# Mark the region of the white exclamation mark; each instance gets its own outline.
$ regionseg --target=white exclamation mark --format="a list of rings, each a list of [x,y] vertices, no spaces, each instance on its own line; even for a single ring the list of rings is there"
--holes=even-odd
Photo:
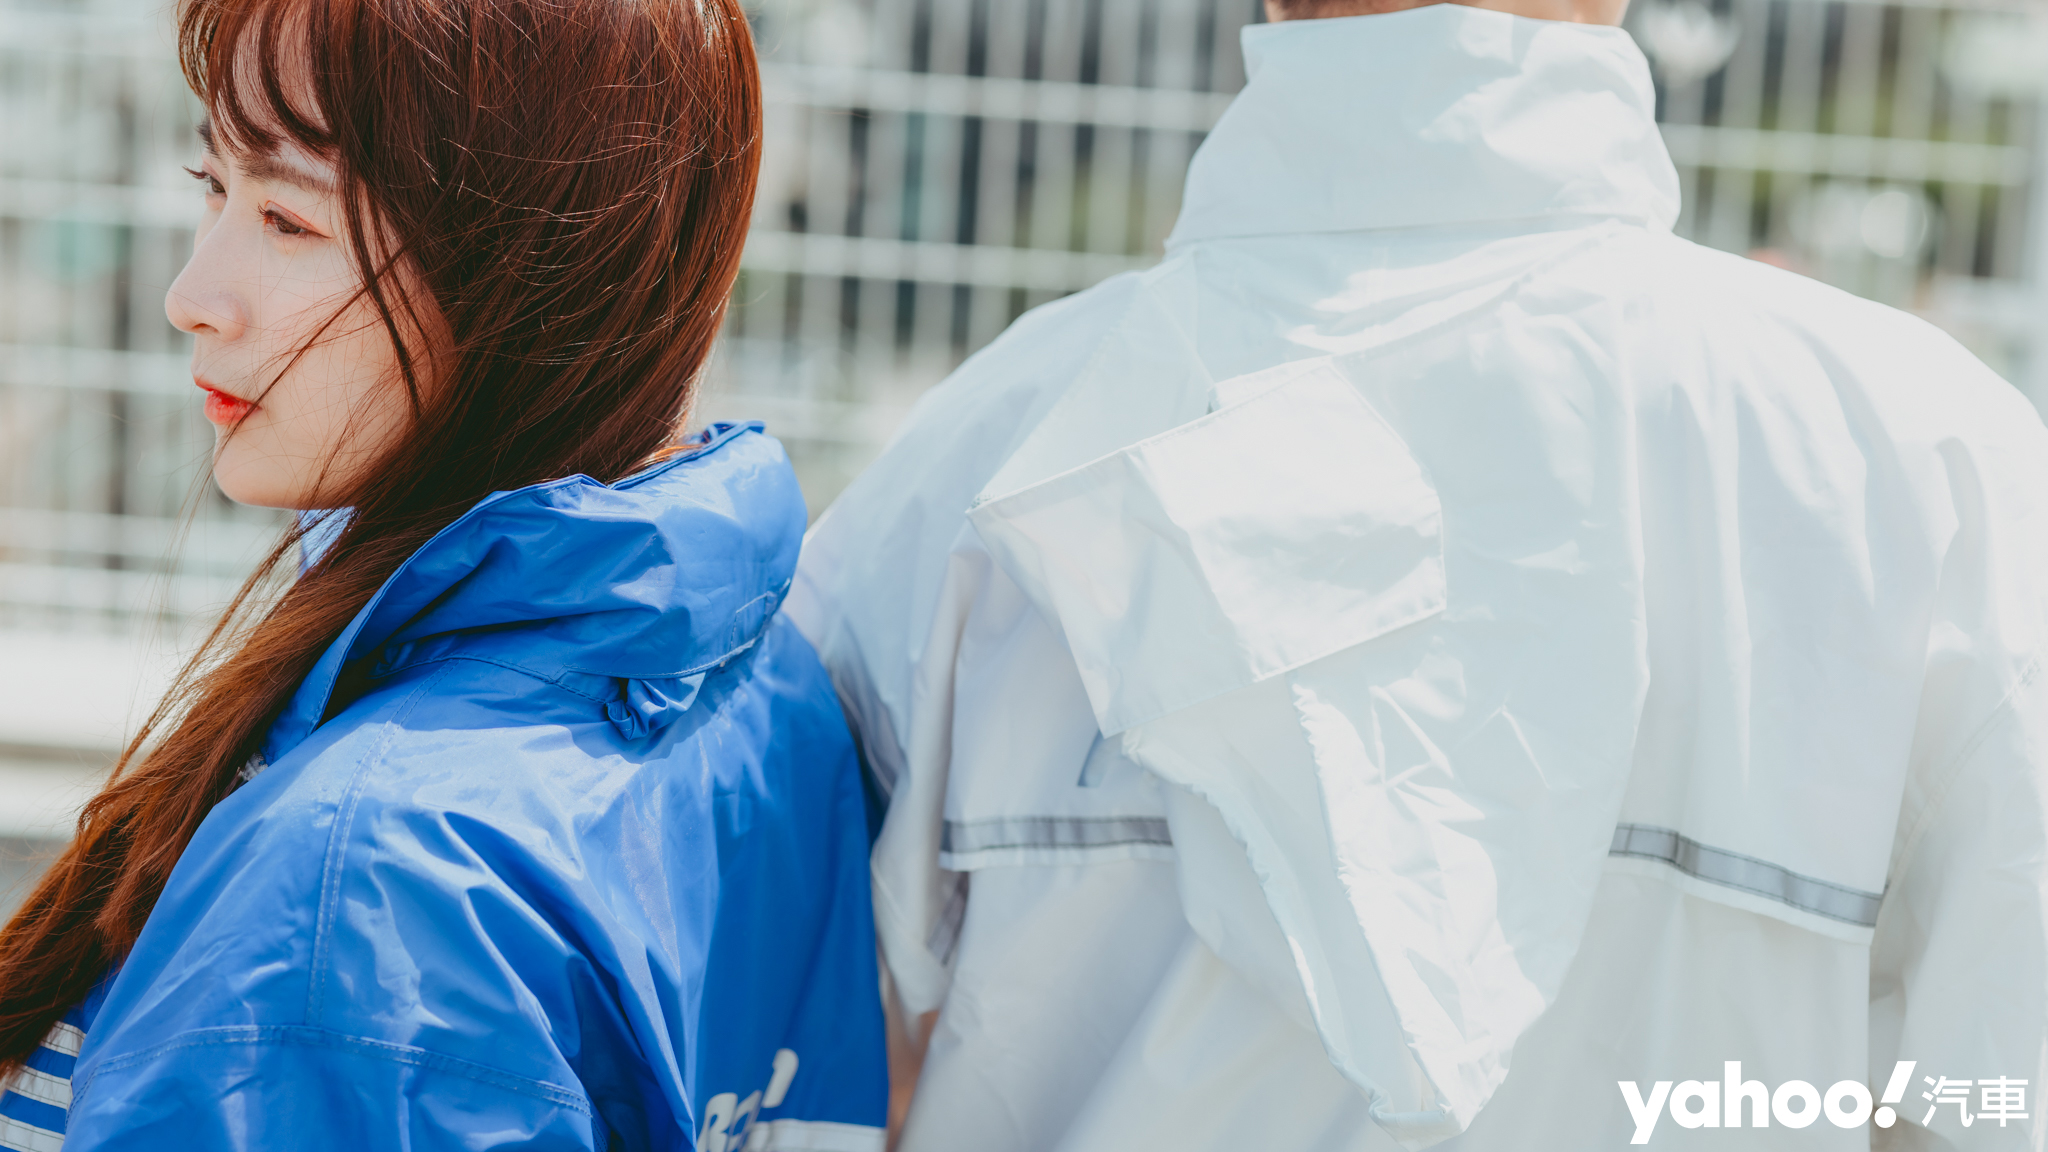
[[[1878,1108],[1873,1117],[1875,1123],[1882,1128],[1890,1128],[1896,1122],[1897,1114],[1890,1105],[1901,1101],[1916,1063],[1912,1061],[1898,1061],[1881,1098],[1883,1106]]]

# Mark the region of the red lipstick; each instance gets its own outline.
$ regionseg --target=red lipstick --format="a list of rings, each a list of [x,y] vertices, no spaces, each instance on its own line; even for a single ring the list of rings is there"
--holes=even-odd
[[[244,419],[255,406],[252,402],[238,398],[202,382],[194,381],[206,394],[204,415],[212,423],[223,426],[233,425]]]

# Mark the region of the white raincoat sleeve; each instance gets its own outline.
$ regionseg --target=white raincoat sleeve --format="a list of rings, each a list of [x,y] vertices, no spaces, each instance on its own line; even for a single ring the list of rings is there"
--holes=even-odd
[[[2048,1144],[2048,1126],[2040,1123],[2043,1087],[2048,1084],[2048,852],[2048,790],[2041,767],[2048,759],[2048,689],[2036,660],[2003,708],[1979,725],[1962,756],[1912,781],[1901,817],[1896,863],[1872,943],[1871,1085],[1885,1085],[1899,1060],[1916,1062],[1897,1130],[1876,1139],[1879,1148],[2039,1149]],[[1995,1079],[2025,1082],[2028,1122],[2003,1125],[1981,1118],[1965,1129],[1950,1107],[1926,1131],[1918,1127],[1931,1113],[1929,1077],[1984,1084]],[[1977,1109],[1983,1097],[1973,1089],[1969,1107]]]
[[[874,779],[888,798],[888,810],[873,856],[876,927],[890,977],[906,1011],[919,1014],[938,1007],[951,980],[948,967],[966,900],[962,874],[942,867],[947,799],[954,758],[956,677],[970,618],[995,582],[1007,584],[961,516],[973,497],[1063,394],[1045,383],[1085,378],[1138,300],[1137,277],[1125,276],[1030,312],[917,403],[891,449],[856,480],[810,531],[785,610],[816,649],[832,676]]]
[[[1915,768],[1906,781],[1888,879],[1872,945],[1871,1084],[1885,1084],[1899,1061],[1915,1061],[1911,1087],[1898,1111],[1912,1125],[1878,1137],[1877,1147],[2039,1149],[2048,1145],[2039,1092],[2048,1085],[2048,685],[2041,642],[2048,591],[2048,460],[2019,440],[1952,446],[1943,459],[1957,524],[1945,561],[1930,639],[1928,670],[1915,733]],[[1933,1111],[1925,1095],[1941,1077],[1974,1083],[2026,1081],[2027,1123],[2000,1124],[1980,1118],[1966,1128],[1948,1105],[1929,1131],[1918,1127]],[[2014,427],[2026,429],[2034,417],[2014,395],[2009,416]],[[1984,1097],[1973,1089],[1969,1108],[1979,1109]]]

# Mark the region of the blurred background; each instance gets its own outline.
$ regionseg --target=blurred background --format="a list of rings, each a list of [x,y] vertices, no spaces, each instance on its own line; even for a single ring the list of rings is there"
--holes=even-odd
[[[761,195],[729,324],[699,417],[762,419],[790,446],[815,515],[882,446],[916,397],[1025,310],[1159,258],[1189,158],[1242,81],[1238,29],[1257,18],[1257,0],[766,0],[753,6],[769,106]],[[161,296],[183,262],[200,197],[178,165],[194,162],[196,109],[176,70],[163,0],[0,0],[0,909],[56,846],[185,647],[280,527],[273,514],[232,506],[202,483],[212,429],[201,419],[183,338],[164,321]],[[1682,235],[1772,262],[1920,314],[1951,331],[2039,405],[2048,403],[2048,0],[1636,0],[1627,26],[1654,64],[1663,129],[1686,190]]]

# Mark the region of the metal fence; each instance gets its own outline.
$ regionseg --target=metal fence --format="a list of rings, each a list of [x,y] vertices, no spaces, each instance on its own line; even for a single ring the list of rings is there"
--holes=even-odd
[[[1236,40],[1255,0],[774,0],[755,11],[769,104],[763,186],[731,318],[702,414],[762,418],[789,443],[815,510],[873,456],[917,395],[1028,308],[1155,259],[1175,215],[1186,161],[1242,80]],[[190,161],[194,108],[177,77],[157,0],[34,5],[0,0],[0,626],[121,628],[153,616],[194,617],[220,601],[278,523],[272,514],[232,507],[201,485],[210,431],[195,412],[182,339],[161,319],[161,295],[181,263],[197,198],[176,166]],[[2038,400],[2048,399],[2048,357],[2037,337],[2044,266],[2041,85],[2048,80],[2048,17],[2034,4],[1920,0],[1638,0],[1628,25],[1655,62],[1664,130],[1686,186],[1684,233],[1714,246],[1779,262],[1941,322]],[[175,563],[163,559],[189,511],[193,526]]]
[[[167,31],[151,4],[0,8],[0,625],[120,627],[158,609],[177,617],[198,613],[224,600],[274,521],[271,515],[234,507],[200,485],[211,432],[193,409],[186,342],[163,318],[163,295],[188,251],[196,201],[179,165],[192,163],[194,108],[175,69]],[[177,564],[165,562],[186,518],[193,523]]]
[[[1777,261],[1860,294],[1926,315],[1947,327],[2037,401],[2048,401],[2048,360],[2035,353],[2036,334],[2047,314],[2037,303],[2044,235],[2029,223],[2043,214],[2041,90],[2048,81],[2048,8],[2033,3],[1729,0],[1718,9],[1669,1],[1638,6],[1628,24],[1657,67],[1664,138],[1680,168],[1686,209],[1678,230],[1704,244]]]
[[[1236,34],[1255,9],[1249,0],[830,0],[765,7],[757,22],[769,104],[762,188],[712,408],[763,414],[794,446],[814,506],[845,484],[917,395],[1028,308],[1155,260],[1177,212],[1182,179],[1191,154],[1242,81]]]

